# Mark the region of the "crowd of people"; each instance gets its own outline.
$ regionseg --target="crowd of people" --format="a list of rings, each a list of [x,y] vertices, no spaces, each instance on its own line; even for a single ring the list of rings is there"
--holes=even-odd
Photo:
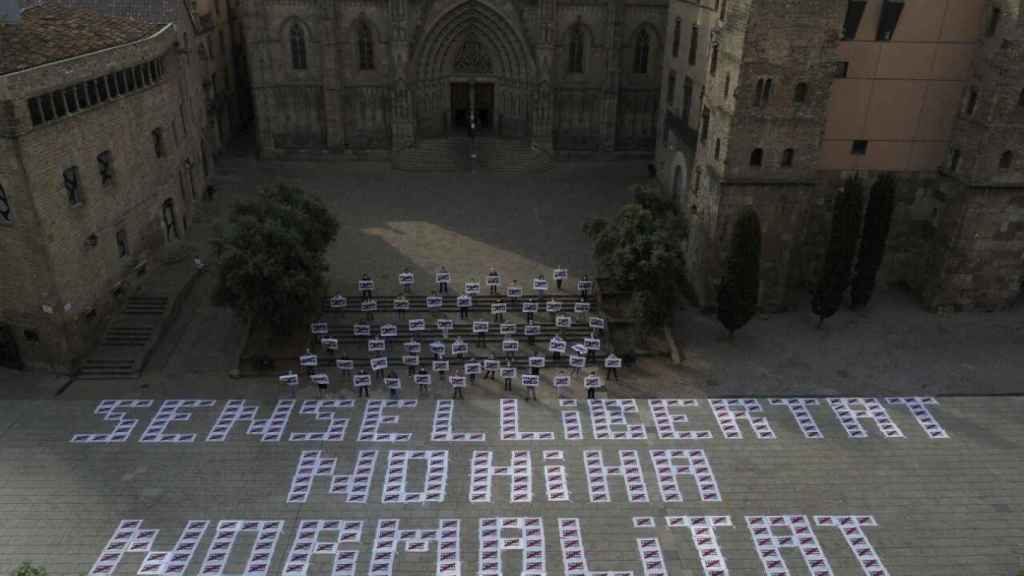
[[[468,320],[475,308],[473,300],[485,287],[491,297],[489,311],[493,322],[498,324],[504,361],[497,359],[493,353],[476,357],[470,355],[470,345],[459,335],[449,342],[449,334],[456,324],[446,317],[435,320],[442,337],[430,342],[428,349],[433,358],[428,369],[420,361],[422,346],[415,334],[426,330],[426,319],[409,319],[409,340],[403,343],[402,365],[407,369],[406,382],[417,387],[421,393],[429,392],[435,384],[449,386],[453,398],[463,398],[465,389],[481,380],[503,381],[504,392],[512,392],[521,385],[527,400],[535,400],[542,381],[541,370],[550,363],[543,351],[528,357],[526,370],[520,372],[515,364],[520,342],[514,338],[521,327],[505,321],[505,314],[518,304],[525,320],[520,330],[532,347],[541,333],[541,326],[534,321],[541,310],[539,299],[545,298],[549,290],[548,278],[541,274],[534,278],[528,295],[514,280],[503,287],[501,275],[492,268],[487,274],[483,285],[475,280],[469,280],[455,300],[460,320]],[[601,347],[600,337],[605,328],[604,319],[589,315],[593,284],[585,274],[576,284],[578,301],[572,303],[572,316],[562,313],[562,300],[553,297],[544,303],[544,312],[549,314],[557,332],[548,342],[551,364],[557,364],[567,355],[569,367],[551,375],[550,382],[559,397],[571,396],[574,383],[581,381],[588,398],[594,398],[606,380],[617,379],[622,360],[613,354],[604,357],[605,378],[601,378],[593,367]],[[389,338],[398,338],[398,328],[391,324],[380,326],[378,337],[373,336],[369,325],[378,309],[374,298],[375,280],[364,273],[358,283],[361,300],[359,308],[367,323],[352,326],[355,337],[363,337],[370,355],[369,368],[359,368],[341,352],[338,339],[329,337],[327,323],[321,322],[311,325],[314,341],[333,362],[343,381],[350,379],[356,397],[369,397],[373,386],[383,387],[391,398],[399,398],[404,380],[389,362],[386,353]],[[330,376],[320,369],[320,357],[308,349],[299,359],[309,381],[316,386],[321,397],[329,393]],[[435,274],[436,289],[425,300],[426,310],[442,316],[446,296],[450,294],[452,275],[442,266]],[[415,279],[413,273],[406,269],[397,276],[402,295],[392,299],[392,311],[401,319],[410,309]],[[581,342],[570,345],[562,336],[582,315],[591,334]],[[491,321],[473,320],[472,329],[478,347],[486,348]],[[290,372],[279,377],[293,398],[300,383],[299,374]],[[331,311],[345,313],[348,308],[348,299],[340,293],[330,298]],[[563,267],[553,270],[554,290],[561,293],[569,274]]]

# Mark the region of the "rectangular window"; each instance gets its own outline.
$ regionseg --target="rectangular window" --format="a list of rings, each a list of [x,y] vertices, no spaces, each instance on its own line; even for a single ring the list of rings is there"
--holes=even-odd
[[[709,109],[705,108],[702,112],[702,118],[700,138],[702,143],[706,142],[708,137],[710,121],[710,113]]]
[[[674,72],[670,72],[669,80],[667,89],[666,106],[671,108],[674,103],[674,95],[676,83],[676,77]]]
[[[63,184],[68,196],[68,201],[70,206],[76,206],[82,203],[81,196],[79,174],[77,165],[63,170]]]
[[[125,71],[126,80],[127,84],[127,91],[130,92],[134,91],[136,87],[135,76],[133,69],[130,68]]]
[[[135,78],[136,85],[139,89],[144,86],[142,70],[143,66],[142,65],[138,65],[133,68]]]
[[[900,17],[904,4],[903,0],[884,0],[883,3],[876,40],[881,41],[888,41],[892,39]]]
[[[156,82],[157,78],[156,66],[155,61],[150,61],[147,66],[151,78],[154,83]]]
[[[696,59],[698,50],[699,38],[699,30],[698,26],[694,25],[691,31],[691,38],[688,59],[689,64],[692,66],[696,64]]]
[[[99,102],[104,102],[108,99],[107,82],[105,77],[98,78],[95,83],[96,89]]]
[[[868,147],[868,141],[864,140],[854,140],[851,147],[851,154],[856,155],[862,156],[866,154]]]
[[[989,19],[986,34],[989,37],[993,37],[996,33],[998,29],[999,22],[1001,15],[1001,9],[997,7],[993,7]]]
[[[950,173],[956,173],[958,170],[960,159],[961,154],[959,149],[955,148],[951,150],[950,159]]]
[[[111,74],[107,76],[107,84],[109,92],[110,98],[114,98],[118,96],[119,92],[118,87],[116,80],[115,74]]]
[[[147,86],[151,83],[150,68],[148,64],[142,66],[142,72],[143,84]]]
[[[61,118],[67,114],[65,102],[65,97],[63,91],[56,91],[52,93],[54,106],[57,118]]]
[[[846,78],[848,75],[848,71],[849,63],[845,61],[836,62],[836,68],[834,74],[835,78]]]
[[[119,258],[122,258],[128,255],[127,237],[125,229],[119,229],[116,234],[116,240],[118,255]]]
[[[99,101],[96,86],[96,81],[90,79],[86,84],[88,94],[89,106],[95,106]]]
[[[681,116],[686,126],[689,127],[689,115],[693,93],[693,82],[690,77],[684,78],[683,97],[683,107]]]
[[[772,78],[761,78],[763,79],[758,79],[755,90],[755,106],[762,106],[767,104],[770,100],[772,88]]]
[[[724,21],[726,17],[728,0],[722,0],[720,8],[719,19]]]
[[[718,59],[719,46],[716,42],[712,47],[712,51],[710,61],[709,69],[709,73],[712,77],[716,74]]]
[[[43,123],[43,119],[39,103],[38,98],[30,98],[27,102],[30,113],[31,121],[34,126]]]
[[[78,108],[74,87],[69,87],[65,89],[64,93],[66,105],[69,114],[72,113],[77,112]]]
[[[157,128],[152,131],[152,135],[155,155],[159,158],[164,156],[164,145],[162,137],[162,128]]]
[[[39,98],[44,118],[44,121],[51,121],[55,117],[52,105],[52,100],[50,94],[44,94]]]
[[[78,106],[81,110],[89,107],[89,103],[86,91],[85,83],[80,83],[75,86],[75,90],[78,102]]]
[[[866,0],[848,0],[848,4],[843,29],[843,40],[852,40],[856,37],[860,22],[862,18],[866,5]]]
[[[125,72],[122,70],[117,72],[116,71],[117,88],[117,92],[122,95],[127,93],[128,90],[125,76]]]

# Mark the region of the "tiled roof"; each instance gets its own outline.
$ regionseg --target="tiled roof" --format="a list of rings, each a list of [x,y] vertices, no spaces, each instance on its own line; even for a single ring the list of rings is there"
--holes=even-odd
[[[44,2],[56,2],[69,7],[90,10],[107,16],[124,17],[158,24],[178,23],[179,9],[185,10],[182,0],[21,0],[24,6]]]
[[[44,3],[23,10],[20,23],[14,24],[0,22],[0,74],[5,74],[64,59],[132,42],[151,35],[160,30],[164,25],[131,18],[104,16],[94,11],[67,7],[54,3]]]

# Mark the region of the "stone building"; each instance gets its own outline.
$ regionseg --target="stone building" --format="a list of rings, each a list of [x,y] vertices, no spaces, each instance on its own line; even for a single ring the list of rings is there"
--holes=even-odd
[[[813,285],[831,223],[832,200],[844,177],[857,174],[869,185],[879,173],[893,173],[898,181],[897,202],[879,282],[909,287],[929,308],[1002,307],[1020,298],[1024,273],[1024,170],[1021,123],[1024,119],[1024,32],[1020,0],[806,0],[795,2],[760,0],[697,0],[671,3],[665,63],[662,119],[656,155],[663,187],[678,198],[690,218],[689,264],[696,291],[703,305],[713,306],[733,223],[742,207],[751,206],[759,213],[763,229],[761,303],[767,310],[791,306]]]
[[[206,183],[202,173],[186,167],[197,125],[188,118],[175,26],[101,15],[89,10],[46,4],[25,9],[14,20],[0,23],[0,199],[0,241],[3,272],[0,278],[0,362],[9,365],[23,364],[68,372],[89,347],[117,298],[143,272],[157,249],[184,236]]]
[[[201,82],[207,108],[206,139],[214,150],[220,150],[236,134],[250,123],[252,116],[251,91],[248,80],[248,66],[245,59],[244,39],[238,0],[192,0],[192,9],[199,19],[199,30],[197,39],[199,59],[202,63],[203,73]]]
[[[295,150],[374,153],[383,156],[426,140],[465,135],[472,116],[478,135],[525,140],[544,150],[585,154],[654,149],[666,5],[666,0],[590,1],[458,0],[391,0],[375,4],[351,0],[313,1],[243,0],[244,24],[261,152],[271,157]]]

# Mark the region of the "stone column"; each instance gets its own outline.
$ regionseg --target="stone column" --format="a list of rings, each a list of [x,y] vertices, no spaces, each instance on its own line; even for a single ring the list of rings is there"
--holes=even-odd
[[[552,136],[552,93],[551,89],[557,7],[557,0],[541,0],[538,6],[539,38],[536,50],[538,66],[538,83],[535,88],[535,97],[531,122],[531,134],[534,145],[549,151],[553,149]]]
[[[608,15],[606,31],[607,61],[607,69],[601,106],[601,151],[614,152],[617,124],[618,102],[620,87],[623,22],[623,0],[608,0]]]
[[[340,102],[342,85],[341,63],[339,57],[339,44],[341,20],[336,2],[322,3],[321,14],[322,19],[321,26],[321,71],[323,91],[323,114],[325,130],[325,145],[330,150],[340,151],[344,146],[344,126]]]
[[[412,114],[411,97],[406,81],[409,50],[407,12],[407,0],[389,0],[389,8],[392,31],[392,36],[390,44],[392,61],[392,78],[393,84],[391,129],[392,127],[392,150],[399,150],[414,144],[414,131]]]

